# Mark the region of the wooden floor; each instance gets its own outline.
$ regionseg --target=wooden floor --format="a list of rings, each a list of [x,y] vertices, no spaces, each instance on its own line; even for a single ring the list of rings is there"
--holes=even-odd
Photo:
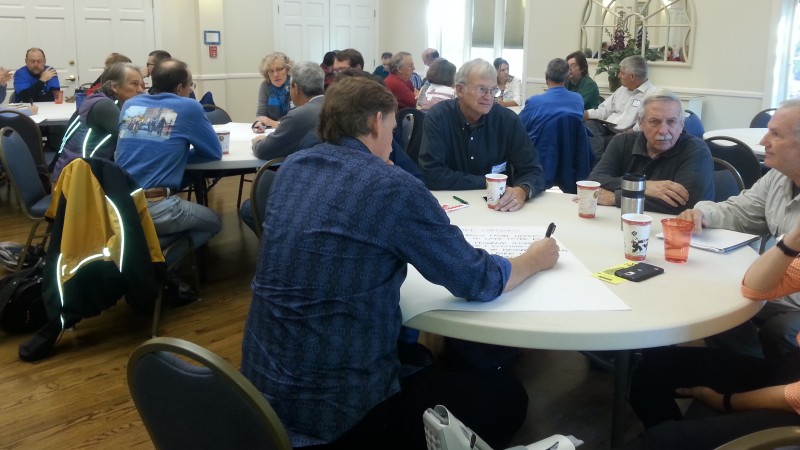
[[[0,449],[153,448],[129,396],[126,379],[127,360],[132,351],[150,336],[151,315],[137,315],[122,302],[99,316],[81,321],[75,329],[65,332],[54,356],[35,364],[21,362],[17,355],[17,347],[27,336],[0,334]],[[235,203],[238,179],[230,178],[222,181],[210,194],[210,206],[223,215],[223,232],[211,241],[207,261],[207,282],[202,288],[202,301],[186,306],[166,310],[159,335],[183,338],[208,348],[236,367],[240,367],[242,330],[250,301],[250,284],[256,263],[257,241],[254,234],[238,220]],[[586,442],[582,450],[609,448],[611,399],[613,382],[611,375],[591,371],[583,357],[575,352],[526,350],[514,370],[525,384],[530,398],[529,418],[516,437],[515,444],[527,444],[555,433],[572,434]],[[10,199],[3,185],[0,191],[0,241],[24,242],[31,222],[18,210],[16,199]],[[626,418],[629,428],[628,437],[633,437],[641,428],[630,412]],[[423,341],[434,348],[441,344],[437,336],[423,335]]]

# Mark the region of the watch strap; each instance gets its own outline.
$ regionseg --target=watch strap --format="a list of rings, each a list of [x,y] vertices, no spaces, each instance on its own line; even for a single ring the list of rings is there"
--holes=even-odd
[[[776,246],[787,256],[794,258],[800,257],[800,252],[787,246],[784,241],[782,236],[776,243]]]
[[[528,199],[532,198],[532,189],[529,185],[525,184],[521,184],[519,187],[523,189],[525,191],[526,195],[526,199]]]

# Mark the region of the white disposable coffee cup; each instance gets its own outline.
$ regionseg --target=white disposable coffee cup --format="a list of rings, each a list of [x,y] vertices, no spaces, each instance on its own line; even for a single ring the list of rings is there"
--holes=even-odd
[[[504,174],[485,174],[487,190],[487,206],[492,209],[496,208],[501,198],[505,191],[508,177]]]
[[[634,261],[642,261],[646,259],[647,248],[649,241],[652,219],[649,215],[630,213],[622,215],[623,235],[625,258]]]
[[[576,181],[579,211],[579,217],[584,218],[595,218],[600,185],[600,182],[590,181]]]
[[[217,130],[216,133],[219,139],[221,146],[223,154],[229,154],[230,150],[230,131],[224,130]]]

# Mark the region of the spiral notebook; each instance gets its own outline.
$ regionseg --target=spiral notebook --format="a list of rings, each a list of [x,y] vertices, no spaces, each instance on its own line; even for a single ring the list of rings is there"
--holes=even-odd
[[[704,229],[700,235],[692,234],[691,247],[718,253],[724,253],[749,244],[760,239],[761,236],[724,229]],[[655,235],[661,239],[665,238],[662,232]]]

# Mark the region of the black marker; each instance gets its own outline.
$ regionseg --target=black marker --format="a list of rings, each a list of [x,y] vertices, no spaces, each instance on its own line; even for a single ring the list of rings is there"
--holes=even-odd
[[[553,223],[550,223],[547,229],[545,237],[547,238],[551,237],[552,233],[555,231],[556,227],[557,226]]]

